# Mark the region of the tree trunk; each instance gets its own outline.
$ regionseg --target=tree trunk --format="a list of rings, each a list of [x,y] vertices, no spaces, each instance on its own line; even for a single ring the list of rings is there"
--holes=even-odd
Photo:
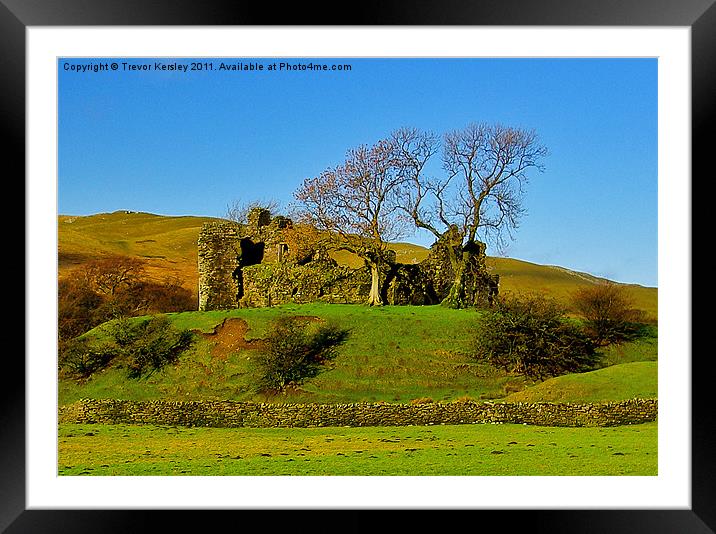
[[[442,302],[443,305],[452,308],[465,308],[467,305],[465,298],[465,263],[462,261],[457,261],[454,265],[454,270],[455,274],[453,282],[448,294]]]
[[[469,243],[464,246],[457,246],[451,247],[449,255],[454,274],[453,282],[447,296],[443,299],[442,304],[451,308],[461,308],[472,307],[478,305],[478,295],[474,286],[476,278],[480,271],[479,262],[480,248],[473,243]],[[468,278],[470,281],[470,287],[468,287]]]
[[[383,305],[383,301],[381,295],[380,279],[379,275],[380,273],[378,264],[371,262],[369,264],[371,272],[371,287],[367,303],[371,306],[379,306]]]

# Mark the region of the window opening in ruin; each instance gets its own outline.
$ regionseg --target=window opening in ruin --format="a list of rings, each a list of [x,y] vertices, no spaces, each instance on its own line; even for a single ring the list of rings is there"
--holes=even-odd
[[[262,242],[254,243],[250,238],[243,238],[240,242],[241,253],[240,260],[240,266],[244,267],[261,263],[263,259],[264,255],[265,244]]]
[[[240,255],[238,258],[238,266],[231,275],[236,280],[237,286],[237,303],[244,295],[243,267],[259,264],[263,261],[265,246],[263,242],[254,243],[250,238],[243,238],[240,242]]]

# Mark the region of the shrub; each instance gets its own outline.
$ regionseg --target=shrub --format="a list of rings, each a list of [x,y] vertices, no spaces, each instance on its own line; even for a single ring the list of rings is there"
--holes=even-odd
[[[565,310],[552,299],[536,295],[527,295],[516,297],[503,297],[498,300],[494,309],[481,315],[479,333],[475,342],[475,358],[511,372],[519,373],[533,379],[542,379],[567,373],[587,371],[594,368],[598,361],[594,343],[579,327],[565,318]]]
[[[338,356],[338,347],[347,341],[349,331],[332,324],[318,324],[298,318],[290,317],[281,317],[273,323],[257,359],[260,376],[258,382],[259,389],[263,391],[277,390],[282,392],[289,386],[299,385],[306,379],[315,377],[333,360]]]
[[[61,341],[59,345],[59,367],[65,374],[75,378],[87,378],[94,373],[107,367],[111,364],[126,368],[129,378],[136,378],[153,373],[168,364],[176,362],[182,352],[189,348],[194,338],[191,331],[175,329],[166,317],[160,315],[148,319],[140,320],[118,319],[108,325],[109,339],[102,340],[83,338]]]
[[[71,276],[58,282],[58,336],[60,340],[67,340],[78,336],[101,323],[102,319],[98,317],[96,311],[103,304],[103,297],[94,291],[78,276]]]
[[[181,353],[188,349],[192,342],[193,336],[189,330],[179,330],[173,327],[168,319],[162,315],[158,315],[146,320],[132,323],[126,320],[119,320],[114,327],[112,334],[117,345],[122,350],[122,361],[127,370],[130,378],[138,378],[145,374],[151,374],[169,364],[177,361]]]
[[[140,334],[139,327],[134,325],[131,319],[124,317],[112,321],[106,325],[109,334],[117,345],[122,348],[127,347],[138,338]]]
[[[148,303],[148,309],[155,313],[165,313],[187,311],[192,311],[197,309],[198,301],[195,295],[189,290],[183,287],[178,278],[166,278],[160,283],[143,281],[139,284],[141,291]]]
[[[587,330],[589,334],[598,345],[606,345],[612,343],[616,343],[637,337],[641,331],[640,323],[644,321],[645,313],[635,308],[633,300],[627,287],[613,283],[582,287],[574,293],[572,297],[573,304],[578,313],[586,320]]]
[[[60,371],[69,376],[82,379],[90,377],[95,372],[105,368],[119,353],[116,347],[107,343],[94,343],[84,338],[60,341],[59,345],[59,356],[58,360]]]

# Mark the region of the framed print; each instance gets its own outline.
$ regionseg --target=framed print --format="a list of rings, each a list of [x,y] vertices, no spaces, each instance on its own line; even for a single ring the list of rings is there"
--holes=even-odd
[[[587,2],[421,3],[408,10],[394,2],[368,2],[346,21],[330,10],[297,6],[281,10],[228,3],[62,2],[1,0],[0,16],[4,81],[2,104],[9,140],[7,161],[16,161],[25,183],[25,360],[13,359],[4,390],[0,526],[8,532],[137,530],[206,524],[206,512],[240,512],[239,520],[277,521],[283,529],[322,524],[330,510],[332,523],[361,532],[387,520],[378,510],[404,511],[392,526],[421,528],[425,511],[471,512],[511,526],[554,532],[713,532],[716,527],[708,362],[692,345],[691,246],[692,176],[706,173],[707,134],[714,126],[716,8],[710,0],[608,3],[597,10]],[[484,359],[470,360],[450,332],[500,331],[506,314],[522,308],[517,295],[527,267],[545,267],[575,308],[557,322],[568,349],[553,341],[544,360],[533,357],[541,341],[530,341],[522,360],[516,341],[502,360],[499,334],[486,349],[486,335],[469,347]],[[571,372],[610,372],[595,355],[637,370],[618,378],[626,396],[590,397],[581,390],[557,401],[524,393]],[[601,288],[631,287],[640,300],[618,331],[602,329],[586,314],[583,281]],[[495,430],[490,444],[448,433],[466,421]],[[249,458],[230,433],[202,433],[233,426],[256,427]],[[536,192],[526,180],[549,165],[553,190]],[[350,329],[336,327],[331,306],[352,306]],[[315,360],[286,370],[286,356],[313,350]],[[451,308],[481,308],[479,323],[468,323]],[[437,330],[440,348],[423,355],[420,340]],[[384,321],[377,328],[360,317],[378,305]],[[490,251],[505,247],[513,263],[495,263]],[[537,131],[503,126],[502,121],[538,124]],[[298,438],[279,433],[284,425],[308,430]],[[436,368],[421,377],[410,357]],[[406,224],[418,237],[400,250],[402,241]],[[353,367],[335,367],[344,346]],[[420,466],[396,468],[395,454]],[[565,430],[534,435],[529,425]],[[93,302],[92,314],[79,315],[80,302]],[[57,276],[82,265],[78,278]],[[183,370],[177,363],[184,353],[193,355]],[[360,467],[344,463],[347,449]],[[523,463],[508,464],[519,448]],[[365,433],[384,424],[387,434]],[[492,122],[468,123],[477,114]],[[95,326],[101,334],[79,338]],[[91,231],[81,228],[96,213]]]

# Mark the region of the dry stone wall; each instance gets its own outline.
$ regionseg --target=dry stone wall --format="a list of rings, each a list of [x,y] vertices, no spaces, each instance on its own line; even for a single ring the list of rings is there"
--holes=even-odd
[[[372,403],[320,404],[278,404],[220,401],[186,401],[182,402],[150,401],[145,402],[105,399],[83,399],[74,404],[62,407],[60,413],[60,422],[115,424],[145,424],[200,427],[349,427],[463,424],[494,424],[507,423],[546,426],[575,427],[599,426],[603,427],[646,423],[657,419],[658,404],[656,399],[635,399],[618,402],[584,404],[554,403],[513,403],[467,402],[406,404]]]

